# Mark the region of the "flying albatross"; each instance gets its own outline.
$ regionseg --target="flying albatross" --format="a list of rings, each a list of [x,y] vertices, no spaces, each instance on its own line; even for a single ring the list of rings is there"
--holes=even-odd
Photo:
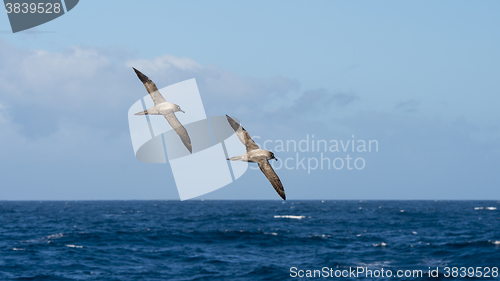
[[[246,130],[238,123],[230,117],[226,115],[228,121],[230,125],[235,131],[237,135],[240,140],[246,147],[247,153],[242,155],[229,158],[226,160],[237,161],[242,161],[258,163],[259,167],[264,174],[270,182],[276,191],[283,200],[286,200],[285,192],[282,184],[279,178],[267,160],[273,159],[277,160],[272,152],[262,149],[254,142]]]
[[[186,130],[176,117],[174,113],[178,111],[185,113],[180,107],[179,105],[167,102],[158,90],[154,82],[152,81],[145,75],[139,71],[137,69],[133,68],[138,77],[143,83],[151,97],[154,103],[154,107],[141,112],[136,113],[135,115],[163,115],[171,126],[179,136],[181,140],[190,153],[192,153],[192,147],[190,138]]]

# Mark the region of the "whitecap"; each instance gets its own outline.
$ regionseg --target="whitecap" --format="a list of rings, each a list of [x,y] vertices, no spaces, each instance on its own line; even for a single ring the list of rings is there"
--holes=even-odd
[[[64,234],[62,233],[57,233],[59,234],[55,234],[46,236],[47,239],[57,239],[63,237]]]
[[[315,235],[311,235],[308,237],[319,237],[325,239],[329,238],[330,237],[332,236],[324,234],[320,235],[316,234]]]
[[[479,210],[484,208],[483,207],[474,207],[475,210]]]
[[[492,241],[490,242],[496,245],[500,245],[500,241]]]
[[[373,244],[374,247],[379,247],[377,246],[385,247],[387,244],[383,242],[379,244]]]
[[[415,231],[412,231],[413,234],[419,234]]]
[[[390,267],[390,262],[386,261],[380,261],[382,262],[377,261],[376,262],[368,263],[364,263],[362,262],[358,265],[356,266],[360,266],[366,268],[371,268],[376,269],[374,268]],[[361,279],[360,277],[359,279]]]
[[[21,248],[14,248],[11,250],[18,251],[24,251],[27,249]]]
[[[498,208],[494,207],[486,207],[487,210],[495,210]]]
[[[71,248],[83,248],[83,246],[71,245],[64,245]]]
[[[289,215],[285,215],[279,216],[281,215],[275,215],[274,218],[283,218],[298,219],[302,219],[306,217],[304,216],[299,216]]]

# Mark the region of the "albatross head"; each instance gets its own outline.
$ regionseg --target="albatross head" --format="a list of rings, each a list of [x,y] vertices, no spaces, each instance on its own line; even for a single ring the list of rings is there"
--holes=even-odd
[[[277,161],[279,160],[273,155],[275,154],[271,153],[271,155],[270,159],[275,159]]]
[[[183,110],[182,111],[179,105],[175,105],[174,110],[174,112],[181,111],[183,113],[185,113]]]

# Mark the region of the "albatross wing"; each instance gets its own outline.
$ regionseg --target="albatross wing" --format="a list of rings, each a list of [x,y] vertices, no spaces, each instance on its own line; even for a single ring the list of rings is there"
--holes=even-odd
[[[240,140],[246,147],[247,152],[252,151],[250,150],[260,149],[257,145],[253,140],[245,129],[238,123],[230,117],[226,115],[228,121],[231,126],[235,131],[237,135]]]
[[[265,175],[272,185],[276,191],[283,200],[286,200],[286,197],[284,189],[282,184],[279,178],[269,163],[266,159],[261,159],[258,163],[259,167],[261,170]]]
[[[192,153],[192,147],[190,138],[186,130],[180,122],[176,117],[173,111],[163,115],[171,126],[179,136],[181,140],[190,153]]]
[[[138,77],[144,85],[145,86],[153,101],[155,106],[162,103],[166,101],[160,93],[157,88],[157,87],[153,81],[151,80],[145,75],[139,71],[137,69],[133,68]]]

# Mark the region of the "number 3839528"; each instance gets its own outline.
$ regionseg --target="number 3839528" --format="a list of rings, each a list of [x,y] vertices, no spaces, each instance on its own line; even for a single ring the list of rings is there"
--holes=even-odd
[[[23,14],[32,13],[61,13],[62,9],[61,8],[61,4],[57,3],[21,3],[7,3],[5,4],[7,13],[25,13]]]

